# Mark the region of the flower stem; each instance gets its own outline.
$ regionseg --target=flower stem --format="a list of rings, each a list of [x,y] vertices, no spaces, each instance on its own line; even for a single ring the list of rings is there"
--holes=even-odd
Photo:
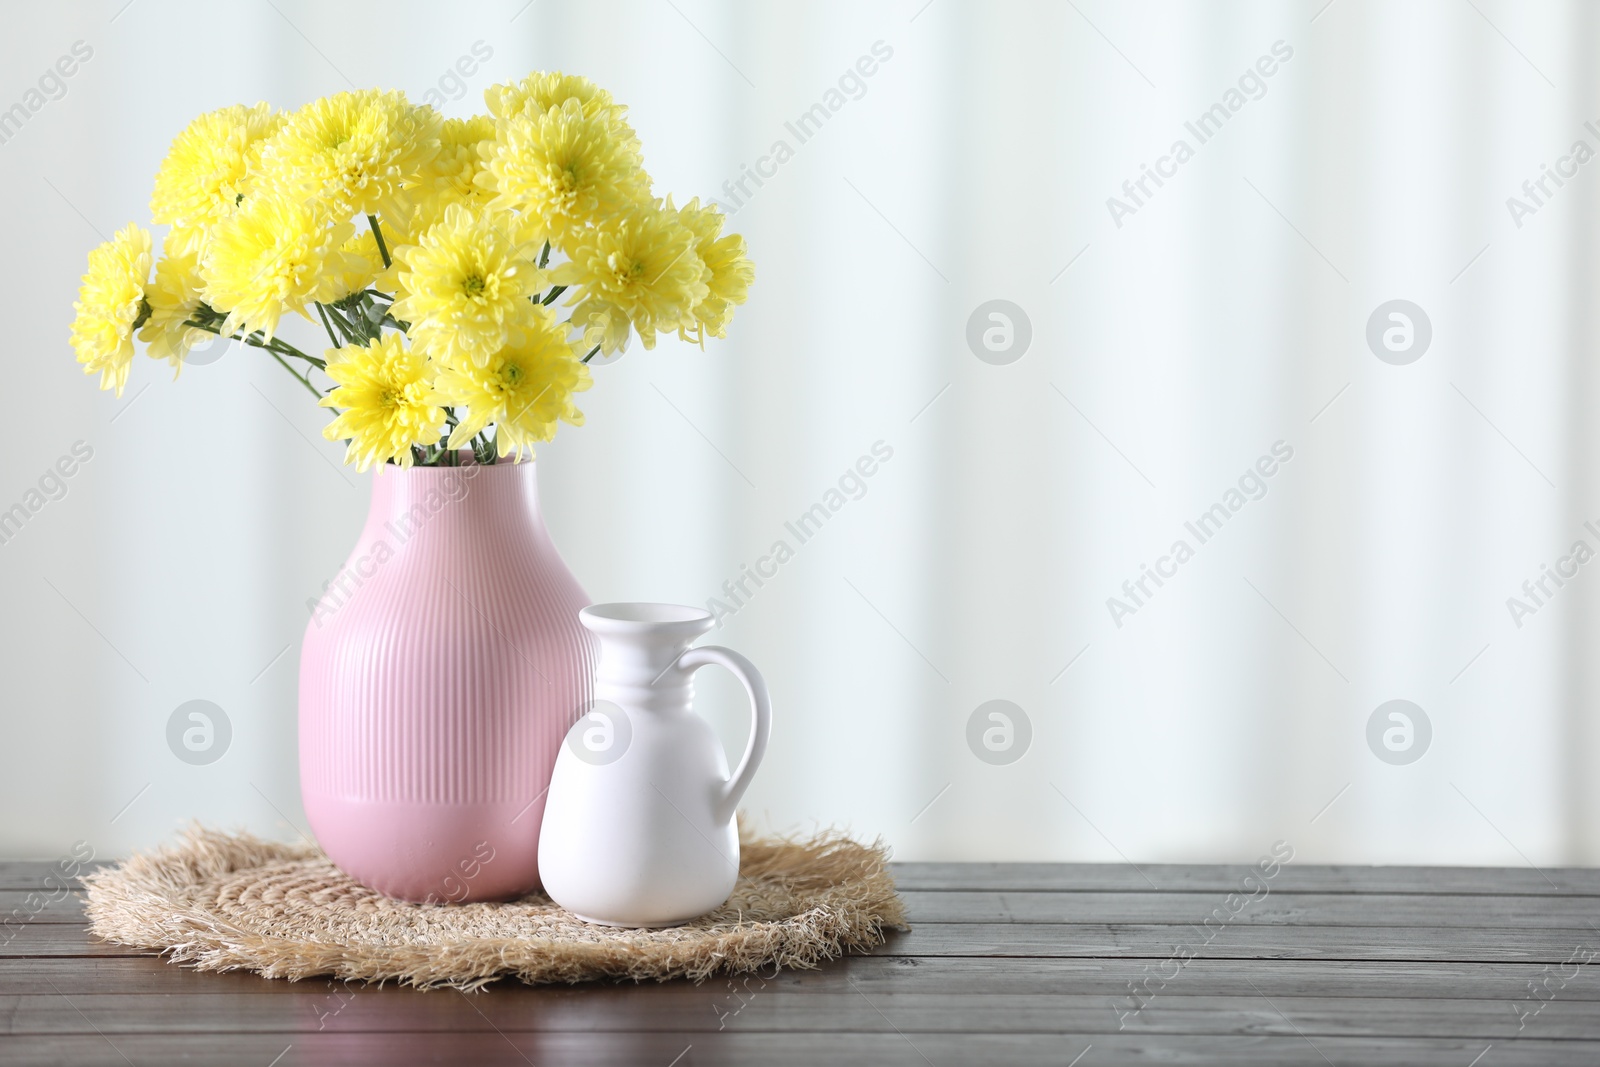
[[[587,364],[594,355],[600,351],[601,346],[597,344],[582,358],[581,362]]]
[[[324,397],[309,380],[309,376],[303,376],[295,371],[293,367],[284,360],[278,351],[266,345],[256,345],[265,349],[286,370],[299,381],[320,401]],[[254,343],[247,340],[247,344]]]
[[[279,354],[301,359],[317,369],[326,370],[326,362],[322,359],[310,355],[287,343],[275,338],[263,346]]]
[[[542,306],[547,306],[560,296],[569,287],[565,286],[554,286],[547,295],[541,302]]]
[[[202,330],[272,352],[276,355],[291,356],[305,361],[318,369],[326,369],[326,364],[324,360],[308,355],[294,346],[276,337],[269,341],[265,340],[261,331],[255,331],[247,336],[238,334],[222,335],[220,329],[217,325],[188,320],[182,325]]]
[[[325,308],[320,302],[315,303],[320,318],[331,343],[335,348],[342,347],[342,343],[336,335]]]
[[[385,269],[391,267],[391,258],[382,234],[378,219],[375,214],[368,214],[367,218],[373,234]]]
[[[298,358],[307,363],[310,367],[314,367],[320,370],[325,370],[326,364],[321,360],[299,353],[270,345],[260,346],[278,355]]]
[[[328,310],[328,318],[336,327],[338,332],[344,339],[344,345],[361,345],[361,339],[357,337],[353,328],[346,317],[336,309]]]

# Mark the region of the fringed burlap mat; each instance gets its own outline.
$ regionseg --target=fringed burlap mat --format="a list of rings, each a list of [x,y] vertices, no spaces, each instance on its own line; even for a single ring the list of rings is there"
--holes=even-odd
[[[685,926],[655,930],[606,928],[585,924],[540,894],[509,903],[422,905],[393,901],[354,883],[314,848],[195,828],[175,844],[86,876],[90,932],[112,941],[158,951],[203,970],[249,969],[268,977],[299,979],[318,975],[472,989],[503,976],[539,983],[625,978],[662,980],[781,967],[808,968],[846,953],[861,953],[882,942],[884,929],[906,927],[882,845],[864,846],[832,831],[808,839],[748,838],[742,842],[740,879],[725,906]]]

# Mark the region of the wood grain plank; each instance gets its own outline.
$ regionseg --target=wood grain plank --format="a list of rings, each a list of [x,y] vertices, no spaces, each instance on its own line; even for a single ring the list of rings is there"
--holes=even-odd
[[[679,1034],[541,1034],[483,1031],[457,1034],[337,1034],[308,1032],[275,1035],[221,1034],[209,1038],[177,1035],[122,1035],[112,1040],[83,1036],[9,1038],[5,1050],[9,1066],[32,1067],[69,1063],[83,1067],[125,1067],[129,1064],[192,1062],[307,1067],[358,1065],[432,1064],[517,1067],[582,1064],[592,1067],[750,1067],[798,1067],[868,1065],[875,1067],[941,1067],[979,1063],[992,1067],[1063,1067],[1092,1045],[1081,1067],[1112,1063],[1221,1064],[1254,1067],[1332,1063],[1368,1067],[1467,1067],[1485,1048],[1471,1039],[1317,1038],[1261,1036],[1006,1034],[1002,1035],[860,1034],[819,1033],[775,1041],[770,1034],[721,1033],[686,1036]],[[1493,1044],[1492,1067],[1591,1067],[1600,1056],[1600,1043],[1524,1037]]]
[[[998,890],[1142,892],[1180,891],[1226,893],[1238,891],[1245,877],[1254,871],[1251,865],[1174,865],[994,863],[895,863],[890,865],[898,888],[905,890]],[[1534,894],[1541,895],[1583,894],[1600,896],[1600,868],[1415,867],[1310,865],[1292,863],[1284,864],[1270,881],[1271,892],[1436,893]]]
[[[1234,923],[1224,928],[1209,942],[1199,928],[1167,925],[947,924],[923,923],[908,933],[893,933],[873,954],[910,956],[1069,957],[1145,957],[1165,960],[1183,947],[1204,958],[1277,958],[1561,963],[1577,951],[1600,952],[1600,936],[1590,929],[1576,930],[1416,927],[1294,926],[1255,926]]]
[[[1517,927],[1577,929],[1600,923],[1600,897],[1543,895],[1271,893],[1244,906],[1231,921],[1236,923],[1295,925]],[[1027,923],[1156,924],[1197,922],[1226,905],[1228,894],[1191,892],[1140,893],[1036,891],[905,890],[901,893],[912,923]],[[85,891],[46,893],[38,891],[0,890],[0,942],[5,941],[9,930],[27,923],[84,923]]]
[[[1600,897],[1539,895],[1278,893],[1274,891],[1242,905],[1229,922],[1248,924],[1347,926],[1417,926],[1584,929],[1600,923]],[[1215,911],[1229,914],[1228,894],[1179,892],[1143,893],[1032,891],[902,890],[911,923],[952,923],[1157,924],[1201,922]]]
[[[28,923],[6,929],[0,937],[0,960],[10,957],[51,956],[106,957],[149,955],[153,953],[101,940],[89,934],[87,927],[82,924],[56,923]]]
[[[788,996],[838,992],[1015,995],[1048,994],[1113,997],[1128,995],[1128,984],[1148,977],[1153,961],[1137,959],[1014,959],[849,957],[810,971],[786,970],[774,976],[714,977],[701,984],[584,983],[576,986],[530,987],[507,981],[489,988],[527,993],[607,995],[614,990],[651,992],[682,987],[693,997],[734,998],[754,987]],[[1250,996],[1261,990],[1272,996],[1377,997],[1395,999],[1463,999],[1517,1002],[1529,994],[1529,983],[1547,981],[1554,967],[1522,963],[1422,963],[1321,960],[1196,960],[1158,994],[1158,998],[1193,995]],[[149,956],[110,958],[29,958],[0,961],[0,994],[24,994],[52,988],[69,995],[151,993],[228,997],[330,993],[343,986],[318,977],[297,983],[266,979],[246,972],[206,973]],[[1560,1000],[1600,1000],[1600,971],[1571,982],[1559,991]],[[392,985],[380,987],[356,983],[349,988],[382,996],[416,996],[416,991]]]
[[[1212,934],[1193,924],[1064,924],[920,923],[907,933],[891,932],[874,956],[951,957],[1140,958],[1163,960],[1183,951],[1201,958],[1267,958],[1562,963],[1585,951],[1591,959],[1600,949],[1600,935],[1591,929],[1392,927],[1230,924]],[[82,925],[37,923],[15,928],[0,949],[0,958],[42,956],[113,957],[151,953],[93,938]]]
[[[1600,1001],[1505,1002],[1476,1000],[1298,997],[1280,995],[1158,997],[1136,1011],[1131,1003],[1094,995],[861,993],[855,991],[796,996],[752,985],[741,998],[683,984],[598,990],[497,990],[473,996],[447,991],[402,993],[306,983],[293,995],[229,997],[136,993],[116,995],[38,993],[0,997],[0,1035],[182,1033],[379,1032],[459,1032],[489,1028],[546,1032],[753,1032],[950,1033],[1170,1034],[1374,1037],[1456,1037],[1503,1041],[1536,1034],[1545,1038],[1581,1038],[1600,1033]]]
[[[58,891],[32,890],[0,890],[0,940],[4,940],[7,929],[30,922],[84,922],[85,891],[80,889]]]
[[[42,889],[57,890],[65,884],[75,888],[81,888],[81,882],[70,873],[80,870],[86,872],[106,865],[111,861],[99,860],[80,864],[72,862],[63,867],[60,860],[0,860],[0,889],[29,891]]]
[[[1272,995],[1375,996],[1399,998],[1465,998],[1513,1002],[1529,995],[1529,983],[1544,984],[1555,973],[1571,974],[1571,969],[1533,963],[1423,962],[1276,959],[1192,959],[1158,995],[1248,995],[1262,991]],[[825,972],[783,973],[777,978],[822,991],[842,982],[869,993],[894,992],[1070,993],[1128,995],[1130,985],[1164,973],[1149,959],[931,958],[873,956],[844,959]],[[1600,999],[1599,960],[1582,970],[1583,980],[1569,982],[1560,990],[1560,999]]]

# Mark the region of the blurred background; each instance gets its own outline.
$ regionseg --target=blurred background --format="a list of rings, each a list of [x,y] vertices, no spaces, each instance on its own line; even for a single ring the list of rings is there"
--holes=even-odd
[[[1600,431],[1592,350],[1600,138],[1594,6],[1481,0],[1132,4],[927,1],[746,6],[690,0],[592,3],[112,2],[15,7],[0,48],[0,190],[4,191],[8,422],[0,505],[31,513],[0,545],[0,854],[50,858],[85,840],[103,857],[157,844],[191,819],[287,839],[304,830],[296,766],[296,671],[308,606],[354,545],[370,488],[319,435],[325,416],[261,353],[235,349],[171,375],[141,354],[120,402],[81,374],[66,340],[85,253],[131,220],[148,226],[150,181],[171,140],[200,111],[263,99],[282,109],[352,87],[400,88],[454,116],[483,111],[483,89],[542,68],[586,74],[629,106],[659,192],[719,199],[748,241],[759,275],[726,343],[632,348],[580,398],[589,420],[539,451],[542,504],[559,549],[592,598],[705,603],[784,538],[796,551],[713,635],[763,668],[777,703],[773,744],[745,806],[775,829],[833,824],[888,841],[898,859],[1249,861],[1282,838],[1300,861],[1538,865],[1600,861],[1600,658]],[[220,759],[195,766],[168,748],[168,719],[194,699],[219,707],[229,727]],[[785,531],[873,449],[890,456],[803,546]],[[705,671],[700,705],[737,753],[747,718],[735,682]],[[93,451],[70,478],[40,480],[73,449]]]

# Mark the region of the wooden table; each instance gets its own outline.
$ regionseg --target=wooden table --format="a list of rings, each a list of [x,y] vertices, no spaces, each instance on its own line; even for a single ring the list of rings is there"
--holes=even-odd
[[[1446,1064],[1458,1067],[1600,1063],[1600,870],[1282,866],[1267,880],[1243,866],[900,864],[895,869],[915,926],[874,953],[805,972],[665,984],[529,988],[503,983],[479,994],[265,980],[248,974],[202,974],[87,936],[80,896],[36,897],[47,864],[0,863],[0,915],[21,912],[0,934],[0,1064],[140,1064],[207,1063],[264,1067],[298,1064],[605,1064],[686,1067],[693,1064],[955,1065],[1160,1063],[1394,1065]]]

